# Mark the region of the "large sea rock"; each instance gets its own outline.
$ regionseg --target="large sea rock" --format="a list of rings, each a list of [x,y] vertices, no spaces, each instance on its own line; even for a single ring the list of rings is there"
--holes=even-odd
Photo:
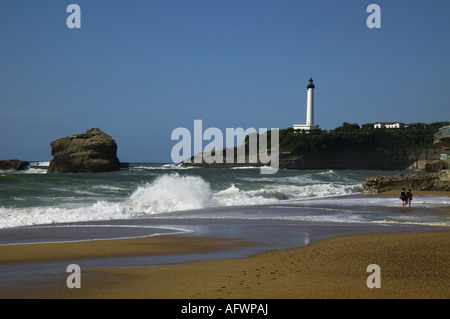
[[[64,173],[71,172],[75,173],[80,172],[107,172],[120,170],[120,163],[117,157],[117,144],[111,137],[97,128],[88,129],[85,134],[78,134],[62,138],[51,142],[52,154],[54,158],[49,164],[48,173],[60,172]]]

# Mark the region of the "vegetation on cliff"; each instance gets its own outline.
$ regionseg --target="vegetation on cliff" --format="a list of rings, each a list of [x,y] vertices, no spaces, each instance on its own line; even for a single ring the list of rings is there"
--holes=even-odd
[[[294,132],[293,128],[283,129],[279,131],[279,146],[280,152],[290,153],[293,155],[303,152],[314,152],[350,149],[360,151],[395,152],[408,152],[433,148],[433,137],[440,127],[444,126],[445,122],[437,122],[429,124],[421,123],[415,123],[406,128],[400,129],[374,129],[373,124],[365,124],[361,126],[344,122],[341,126],[329,131],[323,130],[319,130],[308,133],[302,133]],[[270,137],[268,141],[270,144]]]

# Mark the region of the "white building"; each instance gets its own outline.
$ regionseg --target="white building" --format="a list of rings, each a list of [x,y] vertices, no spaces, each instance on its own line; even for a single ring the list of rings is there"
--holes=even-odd
[[[306,124],[295,124],[293,125],[294,131],[298,131],[303,130],[307,131],[319,129],[319,125],[314,125],[314,90],[315,86],[313,82],[312,78],[310,78],[309,83],[307,87],[307,105],[306,120]]]
[[[402,122],[378,122],[374,124],[374,128],[405,128],[409,126],[409,125]]]

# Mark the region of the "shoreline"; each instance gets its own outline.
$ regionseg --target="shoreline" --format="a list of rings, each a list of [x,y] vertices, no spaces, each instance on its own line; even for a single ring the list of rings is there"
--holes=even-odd
[[[212,238],[188,237],[180,235],[161,235],[135,238],[89,240],[66,242],[13,244],[4,245],[0,245],[0,265],[40,262],[52,261],[81,260],[101,258],[120,258],[150,256],[164,256],[182,254],[202,254],[227,250],[252,244],[248,243],[234,242],[227,240]]]
[[[82,289],[67,289],[66,284],[67,273],[61,273],[60,279],[39,280],[39,284],[28,284],[21,288],[0,291],[1,298],[90,298],[101,299],[105,298],[198,299],[236,298],[279,299],[317,298],[321,299],[338,298],[450,298],[450,271],[447,264],[450,259],[450,230],[436,230],[435,231],[378,233],[347,235],[320,240],[304,247],[285,250],[276,250],[240,258],[202,260],[165,265],[112,267],[86,269],[82,268]],[[163,246],[167,244],[168,249],[189,254],[195,251],[230,249],[242,243],[204,238],[170,235],[143,239],[120,239],[114,241],[113,246],[132,249],[131,255],[164,253]],[[369,289],[365,283],[369,274],[366,269],[369,264],[378,264],[381,269],[381,289]],[[46,247],[47,261],[61,259],[61,250],[55,249],[56,245],[67,248],[68,242]],[[71,243],[70,252],[94,258],[83,249],[90,243]],[[106,241],[99,241],[92,249],[97,251],[95,258],[109,255]],[[12,255],[8,262],[18,261]]]
[[[414,190],[412,191],[413,195],[421,195],[440,196],[446,196],[450,197],[450,192],[448,191],[428,191],[418,190]],[[401,189],[397,189],[399,190],[394,190],[384,191],[380,193],[372,194],[365,194],[364,192],[364,195],[372,195],[376,196],[381,195],[399,195],[401,191]]]
[[[411,207],[402,207],[400,202],[398,208],[407,210],[416,208],[414,200],[421,196],[446,196],[450,197],[450,192],[446,191],[412,191],[413,199]],[[362,196],[372,197],[393,196],[398,199],[401,190],[391,190],[380,193],[373,194],[369,194],[363,193]],[[450,216],[450,207],[446,206],[439,206],[434,208],[442,210],[436,214],[440,215],[445,216]]]

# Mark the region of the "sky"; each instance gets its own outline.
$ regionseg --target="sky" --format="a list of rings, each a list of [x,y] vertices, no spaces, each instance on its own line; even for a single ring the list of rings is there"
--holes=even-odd
[[[179,127],[194,131],[194,120],[202,120],[203,129],[218,128],[225,133],[226,128],[286,128],[306,122],[306,88],[309,78],[313,78],[315,85],[315,124],[330,131],[345,122],[362,124],[380,121],[401,121],[406,123],[450,121],[450,0],[417,1],[413,0],[316,0],[94,0],[1,0],[0,5],[0,159],[52,160],[50,141],[97,127],[117,141],[119,159],[124,162],[171,162],[171,150],[179,141],[170,139],[172,132]],[[381,28],[368,28],[366,19],[373,13],[366,9],[372,3],[379,5]],[[68,28],[67,19],[72,13],[66,10],[71,3],[80,6],[80,28]]]

